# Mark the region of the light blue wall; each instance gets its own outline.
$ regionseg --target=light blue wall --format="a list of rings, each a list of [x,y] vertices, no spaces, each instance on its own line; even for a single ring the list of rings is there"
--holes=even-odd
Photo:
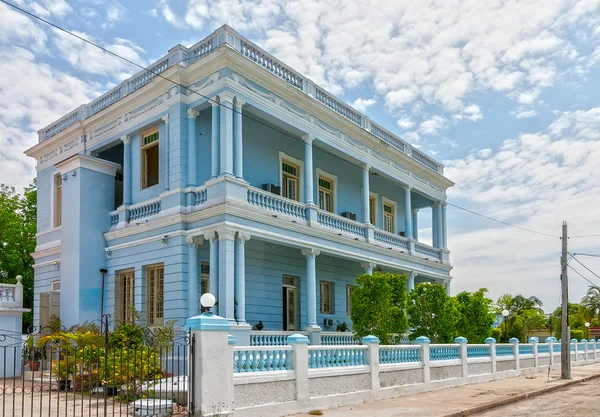
[[[54,175],[58,172],[55,167],[49,167],[43,170],[42,170],[37,173],[37,232],[45,231],[51,229],[53,226],[53,221],[51,217],[52,192]]]
[[[197,145],[197,185],[201,185],[209,179],[211,174],[211,122],[212,114],[211,116],[212,109],[206,109],[201,111],[196,119]]]
[[[88,320],[96,320],[100,318],[101,288],[101,278],[99,270],[106,266],[105,243],[103,233],[108,229],[108,220],[107,213],[111,210],[114,203],[114,180],[113,176],[82,168],[66,173],[66,181],[63,179],[63,206],[62,243],[61,253],[64,255],[61,262],[61,322],[67,327]]]
[[[132,177],[132,202],[133,204],[157,197],[164,189],[165,180],[166,148],[165,125],[161,120],[160,123],[146,126],[144,130],[131,134],[131,146],[132,150],[131,155],[132,167],[131,171]],[[143,189],[141,187],[141,132],[159,124],[159,162],[160,166],[159,181],[157,185]]]
[[[40,294],[51,290],[51,283],[61,279],[61,272],[60,265],[55,265],[52,264],[34,269],[34,293],[33,314],[34,326],[39,326],[40,298]],[[47,262],[51,262],[59,259],[61,255],[53,255],[55,256],[41,258],[35,261],[39,264]]]

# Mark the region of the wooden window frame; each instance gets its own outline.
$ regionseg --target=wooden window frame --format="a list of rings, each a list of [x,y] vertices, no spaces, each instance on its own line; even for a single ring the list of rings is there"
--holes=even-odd
[[[296,201],[300,201],[300,179],[301,173],[300,166],[284,158],[281,163],[281,195],[286,198]],[[287,192],[288,190],[286,185],[289,180],[296,180],[296,195],[292,197],[289,196]],[[282,169],[284,164],[288,165],[296,169],[297,175],[290,174]]]
[[[164,264],[154,264],[145,267],[146,277],[146,323],[147,327],[164,325]],[[160,295],[156,292],[159,286],[156,282],[152,283],[151,280],[151,272],[156,270],[157,274],[154,279],[162,280],[162,286]],[[159,276],[158,271],[162,271]]]
[[[203,262],[205,261],[201,262],[200,275],[200,285],[201,285],[200,289],[201,295],[207,292],[210,292],[210,266],[209,262]],[[202,286],[205,285],[207,290],[204,293],[202,290]],[[205,272],[202,270],[206,269],[206,271]]]
[[[346,315],[349,316],[351,315],[352,304],[351,297],[353,291],[355,290],[356,286],[352,285],[346,285]]]
[[[63,196],[62,187],[62,174],[59,173],[52,176],[52,191],[53,195],[52,200],[52,224],[53,228],[57,228],[62,226],[62,200]]]
[[[301,202],[305,201],[304,190],[304,163],[303,161],[290,156],[280,151],[279,154],[279,185],[281,190],[281,194],[285,199],[284,192],[284,184],[283,179],[284,173],[282,167],[283,163],[285,163],[296,166],[298,169],[298,186],[297,195],[298,199],[293,201]]]
[[[60,280],[55,280],[51,282],[51,292],[60,292],[61,282]],[[56,284],[58,284],[58,289],[55,288]]]
[[[140,138],[140,188],[141,190],[153,187],[160,184],[160,140],[161,140],[158,126],[141,133]],[[158,179],[157,183],[152,185],[148,185],[147,166],[146,156],[146,151],[154,146],[158,146]],[[144,145],[144,139],[154,134],[158,134],[158,139],[150,144]]]
[[[317,182],[316,181],[317,188],[317,206],[322,210],[330,212],[335,214],[337,207],[337,186],[338,188],[337,176],[328,173],[320,169],[316,169],[316,174]],[[323,192],[331,193],[332,204],[331,205],[331,210],[326,210],[325,208],[321,208],[320,191],[321,193],[320,179],[322,179],[331,182],[332,189],[330,190],[323,188]]]
[[[334,283],[330,281],[320,281],[320,292],[319,296],[320,300],[320,314],[335,314],[334,304]],[[329,286],[329,309],[326,310],[324,305],[323,286]]]
[[[118,289],[118,316],[121,323],[131,323],[133,320],[133,310],[135,303],[135,269],[126,269],[128,270],[119,271],[117,283]]]
[[[377,227],[378,208],[379,206],[379,196],[377,193],[371,192],[369,194],[369,202],[370,204],[372,200],[373,202],[373,210],[370,210],[369,213],[370,218],[369,220],[372,225],[376,227]]]
[[[397,224],[397,203],[394,201],[383,197],[382,200],[381,213],[382,211],[382,230],[387,231],[385,232],[396,234],[398,229]],[[391,215],[392,219],[392,230],[386,230],[386,214]],[[386,205],[392,207],[392,213],[385,213],[385,209]]]

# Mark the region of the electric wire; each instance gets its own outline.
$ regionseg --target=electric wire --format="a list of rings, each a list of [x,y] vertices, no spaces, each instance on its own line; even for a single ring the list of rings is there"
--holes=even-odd
[[[599,279],[600,279],[600,275],[597,274],[585,265],[574,256],[572,254],[572,258],[581,265],[589,272],[593,274],[593,275]]]
[[[568,267],[573,271],[578,274],[578,275],[589,283],[593,286],[596,286],[599,285],[594,283],[584,276],[578,271],[576,269],[569,265]]]
[[[243,113],[227,106],[211,98],[189,88],[189,87],[179,83],[157,72],[152,71],[149,67],[146,67],[107,49],[91,41],[68,30],[35,14],[13,4],[5,0],[0,0],[3,3],[25,14],[57,29],[105,52],[128,63],[137,67],[188,91],[196,94],[210,102],[226,108],[268,128],[300,142],[305,142],[300,138],[296,137],[283,130],[277,128],[260,120],[253,117],[247,113]],[[446,202],[446,204],[474,215],[511,227],[524,231],[553,238],[559,238],[561,237],[519,226],[500,220],[496,219],[452,203]],[[324,149],[322,151],[331,156],[356,166],[362,169],[362,166],[347,160]],[[198,58],[196,56],[178,61],[185,61]],[[595,235],[589,235],[587,236],[575,236],[578,237],[591,237]]]

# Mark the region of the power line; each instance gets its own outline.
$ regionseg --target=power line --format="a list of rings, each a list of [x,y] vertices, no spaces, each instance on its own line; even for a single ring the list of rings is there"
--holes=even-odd
[[[573,256],[581,256],[596,257],[600,257],[600,254],[591,254],[577,253],[573,253]]]
[[[487,219],[504,225],[519,229],[525,231],[549,237],[561,239],[559,238],[561,237],[537,231],[519,226],[503,221],[495,219],[490,217],[473,211],[459,206],[452,203],[447,202],[446,204],[465,211],[470,213]]]
[[[569,265],[568,267],[593,286],[597,286],[598,285],[594,283],[584,276],[579,272],[571,266]]]
[[[599,275],[594,272],[580,261],[574,256],[572,254],[572,258],[585,268],[587,271],[591,273],[599,279],[600,279],[600,275]]]
[[[600,234],[594,234],[590,235],[586,235],[572,236],[569,238],[583,238],[596,237],[600,237]]]
[[[146,67],[107,49],[64,28],[15,5],[5,0],[0,0],[3,3],[29,16],[72,36],[109,54],[169,82],[188,91],[196,94],[210,102],[222,106],[235,113],[238,113],[242,116],[300,142],[303,142],[303,140],[251,116],[247,113],[238,112],[233,108],[228,107],[223,104],[188,87],[166,77],[159,73],[153,71],[148,67]],[[536,234],[554,238],[560,238],[557,236],[529,229],[502,221],[447,202],[447,204],[456,208],[492,221],[511,227]],[[325,150],[322,151],[333,157],[341,160],[358,167],[363,167]],[[183,59],[179,62],[196,58],[191,58]]]

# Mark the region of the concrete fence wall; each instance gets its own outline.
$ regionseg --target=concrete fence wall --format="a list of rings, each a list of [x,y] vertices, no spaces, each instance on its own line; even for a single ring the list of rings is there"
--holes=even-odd
[[[427,338],[419,337],[416,345],[380,346],[378,338],[371,336],[363,338],[362,345],[326,346],[309,346],[308,338],[300,333],[287,337],[287,346],[234,346],[235,341],[228,333],[226,320],[220,324],[221,328],[214,323],[218,316],[210,316],[210,326],[188,322],[188,330],[201,329],[196,340],[203,340],[202,346],[194,345],[194,365],[196,370],[193,386],[194,409],[207,415],[262,416],[281,416],[316,409],[322,409],[354,404],[462,385],[518,376],[525,373],[533,373],[560,367],[560,342],[551,339],[546,343],[538,343],[536,338],[523,345],[515,339],[507,344],[499,344],[490,338],[486,344],[468,344],[465,338],[457,338],[453,344],[430,344]],[[600,361],[600,342],[571,343],[570,357],[575,366]],[[217,337],[207,337],[206,330],[222,333]],[[215,363],[215,351],[224,363]],[[205,363],[204,357],[212,358],[210,363]],[[201,316],[189,320],[203,320]],[[205,372],[210,368],[215,374]],[[223,379],[223,372],[230,376]],[[222,381],[215,385],[216,378]]]

